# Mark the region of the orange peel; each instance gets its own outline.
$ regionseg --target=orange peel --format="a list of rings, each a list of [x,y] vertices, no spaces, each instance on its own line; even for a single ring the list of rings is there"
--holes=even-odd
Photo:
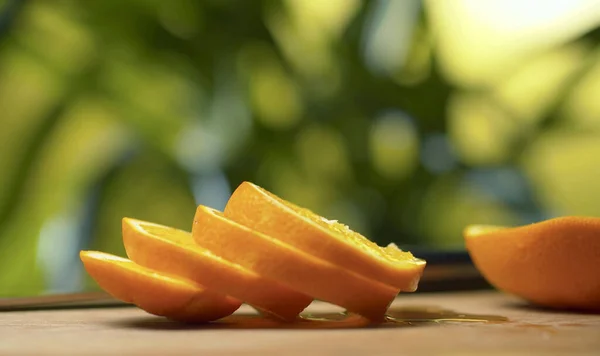
[[[114,297],[125,302],[134,304],[140,308],[152,314],[169,318],[174,320],[188,322],[207,322],[216,320],[232,314],[241,306],[240,301],[216,292],[208,290],[191,281],[168,275],[138,265],[127,259],[97,251],[80,251],[80,257],[88,273],[103,289]]]
[[[537,305],[556,308],[592,309],[600,310],[600,218],[582,217],[562,217],[524,226],[511,228],[498,226],[470,225],[464,231],[466,246],[475,265],[486,279],[496,288],[521,297]]]

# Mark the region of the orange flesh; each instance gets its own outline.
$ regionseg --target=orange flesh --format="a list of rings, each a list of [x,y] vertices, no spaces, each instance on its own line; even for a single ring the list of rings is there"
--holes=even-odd
[[[361,249],[364,253],[373,255],[379,259],[383,259],[395,264],[402,264],[408,261],[409,262],[419,263],[420,260],[416,259],[410,252],[403,251],[394,246],[382,247],[371,241],[360,234],[352,230],[347,226],[335,220],[329,220],[318,215],[308,209],[300,207],[292,203],[288,202],[261,188],[263,193],[290,209],[299,215],[326,230],[332,231],[340,235],[342,240],[346,240],[351,244]]]

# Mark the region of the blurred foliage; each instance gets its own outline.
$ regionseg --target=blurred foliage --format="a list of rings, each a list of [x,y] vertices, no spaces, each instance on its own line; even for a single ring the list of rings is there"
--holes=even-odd
[[[330,218],[341,220],[378,242],[441,248],[462,246],[461,229],[468,223],[523,224],[561,214],[600,215],[595,157],[600,153],[600,85],[599,36],[600,9],[594,0],[534,2],[538,7],[517,1],[317,0],[230,0],[36,1],[0,0],[0,228],[0,295],[76,290],[85,283],[78,259],[79,248],[93,248],[124,255],[120,239],[120,219],[126,215],[189,230],[196,203],[223,208],[229,194],[242,180],[250,180]]]

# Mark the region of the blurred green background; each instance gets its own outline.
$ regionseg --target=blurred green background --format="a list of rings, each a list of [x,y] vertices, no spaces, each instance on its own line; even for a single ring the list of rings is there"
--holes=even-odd
[[[222,208],[233,188],[246,179],[332,219],[338,219],[382,244],[394,241],[402,246],[441,249],[462,248],[461,229],[469,223],[524,224],[559,215],[600,215],[600,163],[600,1],[591,0],[511,1],[473,0],[247,0],[136,0],[44,1],[0,0],[0,296],[78,290],[88,283],[77,256],[80,249],[89,248],[125,255],[120,238],[120,218],[126,215],[190,230],[196,203]]]

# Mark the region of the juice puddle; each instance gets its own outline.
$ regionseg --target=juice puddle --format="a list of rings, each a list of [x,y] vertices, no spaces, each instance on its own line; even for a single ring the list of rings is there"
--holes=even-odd
[[[397,307],[389,310],[384,320],[378,323],[370,321],[352,313],[313,313],[301,315],[296,322],[286,323],[256,315],[233,315],[212,323],[209,327],[220,328],[251,329],[269,328],[287,329],[326,329],[396,327],[404,327],[421,326],[429,324],[458,323],[501,323],[509,320],[505,317],[494,315],[485,315],[460,313],[445,309],[433,307]]]
[[[386,315],[386,319],[388,323],[404,324],[415,325],[413,324],[436,323],[438,324],[443,323],[500,323],[507,322],[508,318],[502,316],[477,314],[461,313],[441,308],[433,307],[402,307],[400,308],[391,308]]]
[[[318,313],[316,314],[307,314],[301,315],[295,322],[284,322],[258,315],[232,315],[217,321],[210,323],[209,327],[220,328],[245,329],[329,329],[358,328],[367,327],[371,325],[370,321],[355,314],[337,313]]]

